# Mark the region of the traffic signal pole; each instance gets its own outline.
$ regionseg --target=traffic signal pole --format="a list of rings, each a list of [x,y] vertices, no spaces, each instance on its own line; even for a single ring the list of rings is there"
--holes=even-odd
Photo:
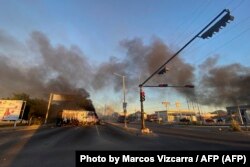
[[[200,37],[201,34],[215,21],[224,13],[226,12],[229,13],[229,10],[227,9],[225,9],[222,11],[211,21],[198,33],[190,40],[180,49],[171,57],[162,65],[153,73],[143,82],[139,85],[140,91],[141,94],[142,88],[146,82],[147,82],[156,74],[161,70],[172,60],[184,49],[192,42],[198,37]],[[143,102],[141,99],[141,130],[143,131],[145,129],[144,112],[143,106]]]
[[[145,125],[144,114],[143,101],[142,94],[143,90],[141,86],[140,89],[140,96],[141,110],[141,130],[145,129]]]
[[[179,50],[170,58],[161,66],[152,74],[142,83],[138,86],[140,87],[140,86],[144,87],[142,86],[149,80],[164,67],[165,67],[166,63],[167,64],[173,59],[184,49],[194,40],[198,37],[199,37],[201,33],[205,30],[216,20],[225,12],[229,12],[227,11],[229,10],[225,9],[220,13],[208,24],[198,33],[189,41]]]

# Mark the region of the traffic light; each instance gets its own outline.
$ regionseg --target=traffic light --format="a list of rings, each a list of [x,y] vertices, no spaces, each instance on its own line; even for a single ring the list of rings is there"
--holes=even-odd
[[[201,35],[201,38],[205,39],[211,37],[213,37],[211,36],[215,33],[220,31],[219,30],[223,27],[225,27],[228,22],[229,24],[229,21],[233,21],[234,19],[234,18],[231,14],[230,16],[230,12],[228,10],[226,15],[225,15],[210,28]]]
[[[194,85],[185,85],[184,87],[190,88],[194,88]]]
[[[146,92],[142,91],[140,93],[140,99],[141,101],[145,101],[145,93]]]
[[[157,86],[162,87],[168,87],[168,84],[160,84]]]
[[[167,72],[165,71],[169,71],[169,68],[165,67],[159,71],[158,74],[161,75],[165,73]]]

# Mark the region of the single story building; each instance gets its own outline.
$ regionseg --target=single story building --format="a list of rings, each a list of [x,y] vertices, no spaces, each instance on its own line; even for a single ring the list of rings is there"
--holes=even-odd
[[[240,105],[238,106],[232,106],[226,107],[226,108],[228,115],[236,117],[236,118],[240,123],[241,121],[241,117],[244,124],[249,124],[250,122],[250,105]]]
[[[160,118],[163,122],[167,122],[169,123],[174,122],[178,122],[182,119],[185,118],[191,121],[192,122],[198,121],[197,120],[196,113],[194,111],[190,110],[180,109],[182,110],[170,110],[160,111],[156,111],[155,113],[157,116],[159,120]]]

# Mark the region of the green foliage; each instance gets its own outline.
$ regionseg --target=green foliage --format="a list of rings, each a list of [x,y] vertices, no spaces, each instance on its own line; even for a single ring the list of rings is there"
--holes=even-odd
[[[32,116],[38,117],[42,117],[44,118],[46,113],[48,102],[42,99],[37,99],[38,98],[34,99],[30,99],[29,103],[30,107],[30,110],[29,115]]]

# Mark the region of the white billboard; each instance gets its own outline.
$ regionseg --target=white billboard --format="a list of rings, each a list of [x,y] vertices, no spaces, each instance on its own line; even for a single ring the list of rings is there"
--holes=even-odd
[[[0,120],[4,120],[5,121],[10,120],[14,120],[14,121],[18,120],[22,110],[23,111],[24,111],[25,105],[24,106],[25,102],[22,100],[0,100]]]

